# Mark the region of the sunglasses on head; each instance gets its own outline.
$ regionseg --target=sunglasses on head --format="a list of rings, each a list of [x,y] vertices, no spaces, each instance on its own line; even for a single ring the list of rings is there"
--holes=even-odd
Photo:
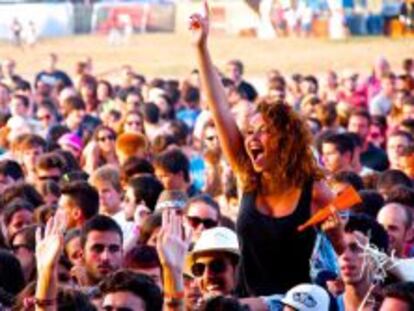
[[[190,224],[193,228],[197,228],[200,224],[203,224],[204,228],[209,229],[217,226],[217,222],[211,219],[203,219],[199,217],[193,216],[187,216],[187,218]]]
[[[196,277],[201,277],[204,273],[207,265],[209,269],[213,274],[219,274],[223,273],[226,269],[226,263],[221,259],[217,259],[210,261],[208,264],[204,263],[195,263],[191,268],[192,274]]]

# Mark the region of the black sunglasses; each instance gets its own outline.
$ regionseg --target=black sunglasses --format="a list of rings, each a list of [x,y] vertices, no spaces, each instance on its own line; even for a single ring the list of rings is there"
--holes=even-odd
[[[200,277],[204,274],[207,264],[210,271],[215,274],[219,274],[223,273],[226,269],[226,263],[221,259],[215,259],[208,263],[209,264],[203,263],[197,263],[193,264],[191,268],[192,274],[196,277]]]
[[[107,136],[99,137],[96,139],[100,142],[111,141],[115,140],[115,136],[111,135]]]
[[[203,224],[204,228],[209,229],[217,226],[218,224],[217,222],[211,219],[203,219],[199,217],[193,216],[187,216],[187,218],[190,224],[193,228],[197,228],[200,224]]]

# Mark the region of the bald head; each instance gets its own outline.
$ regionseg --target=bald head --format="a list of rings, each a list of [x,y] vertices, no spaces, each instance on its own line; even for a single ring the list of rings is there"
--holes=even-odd
[[[398,257],[402,257],[405,243],[408,237],[408,233],[410,232],[412,224],[412,217],[411,213],[406,206],[398,203],[390,203],[382,207],[377,216],[377,221],[382,225],[389,235],[391,251],[395,251],[395,255]]]

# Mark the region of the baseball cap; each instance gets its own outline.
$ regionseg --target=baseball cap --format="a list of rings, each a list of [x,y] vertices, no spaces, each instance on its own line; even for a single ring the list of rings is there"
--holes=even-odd
[[[192,251],[192,256],[202,253],[214,251],[222,252],[226,252],[240,256],[240,250],[238,241],[237,236],[235,232],[227,228],[223,227],[215,227],[215,228],[204,230],[201,235],[197,242],[196,242]]]
[[[321,287],[317,285],[311,284],[301,284],[294,287],[287,292],[285,296],[282,300],[282,303],[291,307],[299,311],[328,311],[329,309],[330,299],[328,293]]]

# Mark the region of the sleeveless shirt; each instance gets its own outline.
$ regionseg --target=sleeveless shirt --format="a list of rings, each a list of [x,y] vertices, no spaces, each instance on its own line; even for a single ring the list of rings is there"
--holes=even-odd
[[[309,229],[303,232],[298,232],[297,227],[307,221],[311,214],[312,188],[314,182],[310,181],[304,184],[296,209],[290,215],[276,218],[262,214],[255,206],[256,192],[243,193],[236,227],[241,251],[241,257],[238,278],[238,295],[243,296],[263,296],[275,294],[283,294],[297,284],[310,282],[310,259],[316,236],[315,229]]]

